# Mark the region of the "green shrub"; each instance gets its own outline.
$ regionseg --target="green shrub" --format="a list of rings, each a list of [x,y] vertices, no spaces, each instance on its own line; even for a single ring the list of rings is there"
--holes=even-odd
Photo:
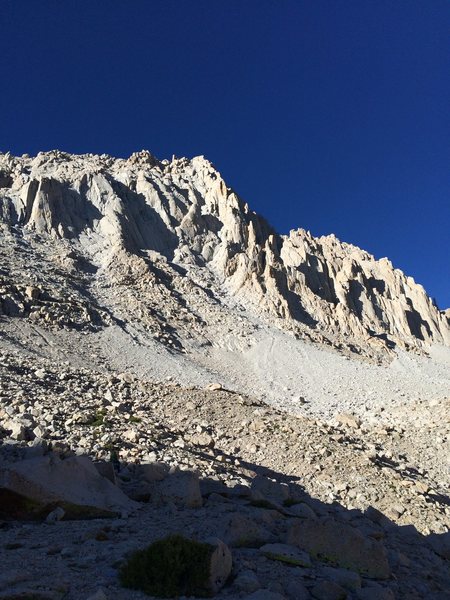
[[[120,583],[125,587],[142,591],[149,595],[157,596],[165,598],[175,598],[181,595],[196,595],[202,597],[207,597],[211,595],[209,590],[210,560],[214,549],[213,545],[190,540],[178,535],[172,535],[153,543],[145,549],[134,552],[120,570]]]
[[[104,424],[105,424],[105,419],[107,412],[105,409],[100,409],[92,416],[86,424],[93,427],[98,427]]]
[[[142,419],[138,417],[131,415],[128,421],[130,423],[141,423]]]

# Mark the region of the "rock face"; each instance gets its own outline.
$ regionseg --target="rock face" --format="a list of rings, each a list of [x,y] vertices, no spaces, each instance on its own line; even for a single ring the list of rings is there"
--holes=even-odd
[[[99,474],[91,460],[87,457],[74,456],[63,460],[57,455],[49,455],[13,462],[0,462],[0,518],[41,518],[57,508],[64,510],[62,516],[69,518],[89,518],[119,516],[122,511],[131,511],[139,505],[130,500],[121,490]]]
[[[355,570],[372,578],[385,579],[389,577],[390,573],[386,550],[381,543],[363,535],[354,527],[328,519],[321,521],[307,519],[292,526],[288,534],[288,542],[297,546],[315,556],[319,556],[326,560],[342,567]]]
[[[433,343],[450,344],[448,316],[438,310],[423,288],[385,259],[378,260],[356,247],[339,241],[333,235],[316,238],[303,229],[293,231],[287,236],[279,235],[229,188],[211,163],[202,157],[159,161],[146,151],[134,154],[127,160],[91,155],[76,156],[55,151],[39,154],[34,158],[0,155],[0,222],[4,228],[31,232],[55,240],[62,253],[62,260],[76,270],[86,261],[116,285],[134,284],[137,294],[129,307],[142,317],[158,322],[158,309],[167,299],[168,282],[181,268],[187,277],[184,286],[213,281],[233,296],[283,327],[320,341],[342,342],[383,349],[398,345],[408,348]],[[34,314],[37,319],[45,307],[42,302],[52,291],[13,286],[1,273],[0,288],[0,312],[13,315]],[[103,318],[96,306],[78,302],[79,327],[101,323]],[[186,306],[183,289],[172,300],[184,312],[192,333],[200,329],[198,314]],[[160,295],[150,315],[145,298],[137,292],[156,286]],[[159,323],[159,333],[177,347],[177,340]],[[65,324],[62,304],[59,318]]]

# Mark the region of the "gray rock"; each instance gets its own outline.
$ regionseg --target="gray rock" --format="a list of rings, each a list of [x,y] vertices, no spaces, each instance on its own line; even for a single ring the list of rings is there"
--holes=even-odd
[[[206,389],[210,391],[219,391],[223,390],[223,388],[221,384],[217,383],[211,383],[209,384],[208,384]]]
[[[216,547],[211,556],[210,563],[209,589],[212,594],[216,594],[224,585],[230,576],[233,564],[231,551],[225,543],[216,538],[211,538],[206,541]]]
[[[336,421],[341,425],[354,429],[358,429],[361,425],[361,420],[353,415],[347,414],[348,413],[344,413],[336,416]]]
[[[138,466],[137,472],[138,476],[140,476],[145,480],[149,482],[160,481],[164,480],[168,474],[169,468],[166,464],[159,462],[155,462],[151,463],[143,463]]]
[[[315,556],[342,567],[355,570],[372,578],[387,579],[390,575],[390,570],[385,549],[381,542],[376,541],[369,537],[365,537],[354,527],[329,518],[320,520],[301,520],[292,525],[288,533],[287,539],[288,543],[293,544]]]
[[[393,266],[387,259],[377,260],[366,252],[341,242],[331,235],[319,239],[302,229],[292,230],[288,236],[278,236],[259,215],[250,211],[230,189],[220,175],[204,157],[164,164],[155,160],[155,164],[131,158],[127,161],[88,156],[76,157],[51,151],[32,160],[15,156],[15,170],[6,176],[12,188],[0,197],[0,215],[4,226],[23,228],[68,244],[75,237],[86,254],[92,254],[90,235],[95,235],[95,250],[103,255],[108,248],[114,249],[115,256],[127,252],[129,261],[137,260],[139,247],[155,249],[162,255],[174,254],[178,258],[193,260],[192,252],[202,256],[207,272],[213,262],[215,273],[224,283],[229,292],[267,314],[279,318],[287,325],[313,314],[318,334],[330,334],[344,342],[355,340],[366,347],[386,352],[392,343],[409,344],[419,348],[421,342],[448,343],[449,331],[447,317],[415,282]],[[0,308],[6,315],[25,315],[25,306],[37,305],[38,301],[28,282],[22,286],[10,285],[3,291]],[[44,304],[30,314],[47,324],[70,324],[71,319],[63,302],[52,302],[53,307]],[[82,325],[92,325],[94,310],[79,302]],[[72,190],[79,190],[82,185],[86,185],[86,194],[73,203]],[[159,336],[170,346],[174,336],[157,330]],[[164,311],[167,299],[163,294],[155,308]],[[137,212],[134,199],[136,192],[142,200],[141,210]],[[65,256],[62,262],[74,267],[78,261]],[[6,159],[1,155],[0,170],[6,172]],[[220,383],[212,383],[209,388],[215,390],[223,389]],[[303,312],[296,313],[292,306],[303,306]],[[32,167],[32,179],[23,176]],[[175,301],[172,315],[176,317],[178,305]],[[239,260],[233,248],[239,248]],[[173,185],[182,185],[177,192]],[[137,179],[136,168],[142,174]]]
[[[264,543],[273,541],[273,536],[268,530],[245,514],[238,513],[231,515],[225,528],[224,537],[225,541],[232,547],[261,547]]]
[[[283,505],[290,497],[289,486],[272,480],[270,478],[258,475],[252,480],[250,497],[252,501],[257,502],[263,501],[265,500],[276,505]]]
[[[154,481],[152,489],[153,489],[152,497],[159,503],[172,502],[176,505],[188,508],[198,508],[202,506],[203,502],[200,487],[198,474],[191,471],[186,471],[176,470],[160,481]]]
[[[288,509],[285,510],[286,514],[300,518],[315,519],[317,516],[311,507],[307,503],[302,502],[295,504],[291,505]]]
[[[4,500],[0,513],[7,518],[42,518],[56,505],[64,510],[67,518],[114,516],[124,511],[132,511],[139,505],[126,497],[121,490],[99,474],[91,460],[84,456],[75,456],[62,460],[57,454],[48,455],[10,463],[3,463],[0,469],[0,489],[3,493]]]
[[[197,433],[190,436],[188,440],[191,444],[195,446],[206,447],[212,448],[215,444],[212,436],[205,432]]]

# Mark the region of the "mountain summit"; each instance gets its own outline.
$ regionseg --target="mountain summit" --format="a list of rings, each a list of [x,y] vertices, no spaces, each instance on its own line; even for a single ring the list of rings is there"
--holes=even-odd
[[[114,287],[121,286],[128,280],[130,284],[125,296],[134,317],[147,320],[150,330],[171,329],[172,343],[180,348],[186,346],[181,329],[189,337],[202,337],[201,323],[223,295],[270,322],[301,337],[366,354],[399,346],[407,349],[422,348],[432,343],[450,344],[449,321],[427,295],[423,287],[394,267],[387,258],[379,260],[355,246],[341,242],[333,235],[316,238],[303,229],[294,230],[287,236],[277,234],[265,220],[252,211],[224,181],[218,171],[204,157],[186,158],[159,161],[148,151],[137,152],[127,159],[116,159],[106,155],[73,155],[58,151],[38,153],[37,157],[0,155],[0,219],[3,230],[24,238],[37,249],[37,240],[43,240],[62,253],[61,259],[75,272],[89,273]],[[13,296],[5,288],[0,303],[3,312],[18,310],[33,316],[34,307],[25,305],[14,308]],[[202,308],[191,296],[203,295]],[[166,313],[168,309],[176,312],[173,322]]]

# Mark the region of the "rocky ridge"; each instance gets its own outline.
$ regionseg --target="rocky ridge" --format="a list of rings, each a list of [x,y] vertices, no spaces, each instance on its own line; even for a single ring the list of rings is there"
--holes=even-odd
[[[216,169],[203,157],[159,161],[146,151],[134,154],[128,160],[96,155],[74,155],[53,151],[29,158],[0,155],[0,213],[4,227],[11,227],[60,240],[75,260],[88,261],[111,281],[120,284],[138,281],[145,287],[170,288],[182,268],[185,282],[198,292],[201,287],[218,285],[240,301],[261,313],[274,318],[277,325],[320,342],[367,351],[385,350],[396,345],[408,348],[450,341],[448,321],[421,287],[385,259],[379,260],[352,245],[340,242],[333,235],[315,238],[303,230],[290,231],[289,236],[279,235],[228,187]],[[191,302],[192,289],[170,294],[171,309],[186,317],[189,331],[195,330],[195,321],[205,316],[197,314]],[[145,296],[141,301],[134,299],[136,315],[147,310]],[[164,317],[153,314],[151,320],[162,323]],[[8,312],[8,302],[3,300],[3,310]]]

